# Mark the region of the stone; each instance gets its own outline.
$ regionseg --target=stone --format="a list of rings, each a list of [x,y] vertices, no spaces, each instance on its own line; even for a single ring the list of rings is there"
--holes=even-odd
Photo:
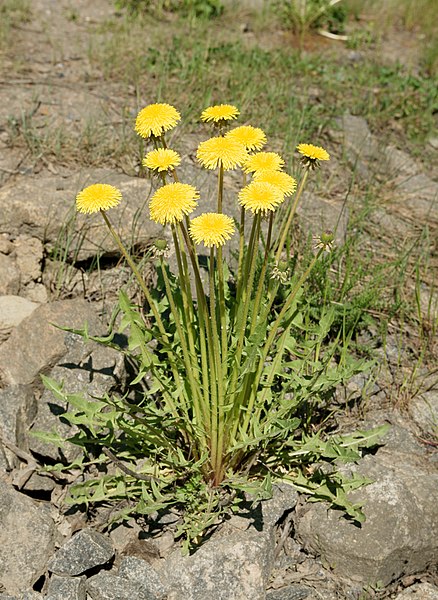
[[[211,539],[190,556],[182,556],[180,549],[175,550],[166,561],[161,571],[162,578],[169,586],[168,600],[203,600],[207,597],[211,600],[263,600],[273,561],[275,542],[273,529],[261,532],[251,528],[246,531],[233,532]]]
[[[150,596],[135,582],[115,575],[110,572],[103,571],[91,577],[87,581],[87,591],[92,600],[151,600]]]
[[[12,253],[14,249],[14,246],[12,242],[8,239],[8,235],[6,234],[1,234],[0,237],[0,253],[3,254],[7,255]]]
[[[33,302],[41,304],[45,303],[49,301],[49,296],[46,288],[44,284],[32,281],[28,284],[22,289],[22,293],[25,298]]]
[[[58,550],[53,558],[48,565],[48,570],[53,573],[65,576],[73,576],[80,575],[85,572],[94,567],[105,564],[111,560],[114,555],[114,550],[108,538],[96,531],[89,529],[83,529],[76,534],[71,538]]]
[[[425,433],[435,439],[438,435],[438,390],[432,389],[422,393],[412,399],[409,405],[409,412],[413,420],[420,428]]]
[[[53,491],[56,485],[53,479],[49,476],[39,475],[38,473],[34,472],[29,478],[23,486],[22,490],[26,492],[39,493],[37,494],[45,493],[47,494]]]
[[[113,349],[92,342],[84,343],[81,337],[76,336],[71,342],[69,351],[65,354],[62,361],[52,369],[49,374],[52,379],[63,384],[64,391],[69,394],[79,393],[96,397],[102,397],[110,392],[124,377],[124,360],[121,353]],[[78,429],[62,419],[62,414],[68,410],[68,405],[55,397],[51,390],[45,388],[38,402],[38,412],[31,428],[32,432],[54,432],[65,438],[75,433]],[[29,439],[29,447],[33,452],[56,460],[60,460],[60,451],[55,445],[32,435]],[[78,446],[67,444],[62,449],[62,453],[67,461],[73,460],[81,451]]]
[[[274,527],[283,516],[294,508],[298,500],[298,494],[290,485],[284,484],[273,484],[273,494],[271,499],[262,501],[261,505],[263,522],[262,525],[264,529],[270,528]]]
[[[109,534],[112,544],[117,553],[123,553],[126,546],[133,542],[138,541],[139,535],[142,531],[142,529],[134,519],[114,524]]]
[[[50,579],[47,591],[46,600],[86,600],[86,577],[62,577],[54,574]]]
[[[150,600],[161,600],[165,598],[167,594],[167,589],[156,570],[144,560],[133,556],[126,556],[122,561],[119,567],[119,576],[128,579],[142,588]]]
[[[370,174],[370,165],[379,157],[379,144],[371,132],[365,119],[361,117],[355,116],[347,113],[337,120],[343,133],[344,151],[346,156],[350,163],[356,170],[360,177],[368,178]]]
[[[0,343],[8,338],[13,328],[20,324],[22,320],[29,316],[40,305],[27,299],[16,295],[7,295],[5,296],[0,296]]]
[[[61,330],[55,327],[53,323],[66,327],[81,328],[88,322],[91,334],[101,333],[101,325],[96,313],[96,309],[84,300],[76,299],[58,301],[38,307],[14,329],[8,340],[0,346],[0,388],[9,385],[39,383],[39,375],[43,373],[47,374],[50,370],[67,352],[70,346],[78,336]]]
[[[433,136],[435,137],[430,137],[427,141],[428,145],[432,147],[433,149],[438,150],[438,136]]]
[[[266,600],[304,600],[308,598],[311,593],[311,589],[304,586],[298,585],[293,585],[275,590],[269,590],[266,596]]]
[[[13,256],[9,255],[0,254],[0,295],[17,295],[20,290],[20,273]]]
[[[387,174],[392,178],[395,185],[399,184],[409,178],[417,175],[419,171],[419,167],[417,163],[410,154],[400,150],[394,146],[390,145],[385,147],[384,153],[386,161]]]
[[[24,235],[19,235],[14,242],[16,264],[20,272],[20,281],[22,287],[33,281],[36,281],[41,278],[41,268],[44,250],[42,241],[37,238]]]
[[[28,450],[27,433],[30,425],[35,417],[37,410],[37,403],[31,386],[27,385],[14,385],[0,391],[0,447],[2,447],[2,439],[13,444],[26,451]],[[3,450],[9,462],[9,468],[18,466],[18,460],[15,454],[8,449],[5,443]]]
[[[55,525],[49,513],[48,507],[42,504],[38,504],[28,497],[16,491],[0,479],[0,584],[9,594],[20,594],[31,588],[34,584],[46,570],[47,563],[54,550]]]
[[[415,584],[407,588],[400,593],[395,596],[394,600],[438,600],[438,587],[426,582],[422,583]]]
[[[395,452],[382,446],[375,456],[368,455],[358,464],[357,471],[371,479],[373,483],[350,494],[352,501],[364,501],[365,522],[360,527],[345,518],[340,511],[329,509],[322,503],[316,503],[306,508],[306,512],[297,519],[296,530],[306,549],[321,555],[321,560],[337,574],[366,585],[387,585],[403,576],[421,572],[435,564],[438,551],[438,505],[436,501],[436,490],[438,486],[438,474],[432,471],[421,453]]]

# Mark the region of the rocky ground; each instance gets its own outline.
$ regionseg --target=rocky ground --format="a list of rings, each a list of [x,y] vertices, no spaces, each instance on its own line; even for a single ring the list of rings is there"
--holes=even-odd
[[[116,351],[83,343],[79,337],[53,327],[52,323],[80,329],[86,320],[92,333],[101,334],[113,300],[111,292],[128,279],[113,244],[97,219],[74,218],[73,203],[77,191],[91,182],[102,181],[116,185],[129,200],[115,216],[123,236],[129,238],[134,227],[137,245],[144,246],[160,232],[143,211],[152,183],[137,177],[128,161],[117,168],[75,167],[45,150],[45,144],[53,144],[53,132],[62,130],[74,142],[85,121],[97,127],[116,127],[119,114],[136,115],[136,97],[119,82],[106,83],[88,60],[89,44],[86,24],[102,22],[112,9],[105,0],[75,2],[74,11],[68,0],[36,0],[32,4],[33,19],[14,31],[14,53],[3,52],[0,80],[0,599],[99,600],[204,600],[293,600],[391,598],[398,600],[438,600],[438,461],[437,444],[438,396],[431,364],[423,364],[414,395],[410,387],[408,402],[394,402],[394,391],[399,384],[400,368],[411,360],[408,338],[401,342],[396,323],[390,330],[385,346],[379,349],[382,368],[367,395],[367,408],[351,412],[356,400],[363,396],[364,380],[358,379],[338,393],[338,402],[350,419],[367,427],[389,422],[391,428],[380,449],[353,467],[375,482],[355,493],[365,501],[367,520],[360,529],[321,503],[310,504],[288,487],[276,487],[274,498],[250,514],[232,517],[193,556],[183,557],[173,537],[179,514],[157,515],[148,522],[130,522],[108,529],[110,510],[92,515],[67,510],[63,501],[75,474],[60,478],[41,472],[41,466],[60,459],[60,449],[28,434],[31,430],[68,431],[57,415],[63,410],[41,384],[41,373],[63,381],[68,392],[86,390],[97,397],[117,388],[126,377],[125,366]],[[372,134],[365,119],[345,113],[326,132],[332,156],[327,186],[304,196],[299,218],[305,226],[336,228],[338,244],[344,242],[349,215],[343,200],[348,186],[341,157],[347,155],[361,185],[378,182],[378,196],[363,243],[386,254],[394,249],[386,240],[416,240],[425,223],[429,226],[432,261],[437,259],[438,184],[424,165]],[[432,276],[422,281],[418,302],[424,308],[438,305]],[[25,133],[35,146],[16,143],[14,127]],[[187,176],[200,177],[188,155]],[[102,267],[99,271],[89,268],[99,252]],[[64,458],[75,458],[67,448]]]

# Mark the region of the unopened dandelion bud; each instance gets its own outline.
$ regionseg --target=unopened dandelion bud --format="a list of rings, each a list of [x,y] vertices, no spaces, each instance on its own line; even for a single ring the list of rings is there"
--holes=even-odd
[[[283,261],[279,261],[277,265],[273,267],[271,274],[271,278],[278,281],[283,284],[287,282],[290,276],[290,271],[287,262]]]
[[[167,240],[163,239],[164,238],[160,238],[155,240],[152,248],[152,253],[155,259],[156,258],[163,257],[167,257],[169,253],[168,243]]]
[[[326,230],[319,235],[321,236],[315,236],[314,240],[315,244],[315,249],[322,249],[329,252],[333,249],[334,241],[334,234],[331,230]]]

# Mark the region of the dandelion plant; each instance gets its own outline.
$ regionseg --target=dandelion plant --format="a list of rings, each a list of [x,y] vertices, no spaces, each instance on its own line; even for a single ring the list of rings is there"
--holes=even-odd
[[[332,388],[366,366],[348,358],[344,348],[338,353],[339,337],[328,336],[334,317],[329,306],[318,321],[310,319],[303,289],[313,269],[333,247],[333,233],[323,231],[316,239],[312,258],[299,269],[285,250],[298,203],[310,173],[331,157],[322,147],[300,143],[301,173],[298,181],[284,170],[285,161],[278,153],[262,150],[268,141],[263,130],[249,125],[232,127],[240,112],[234,105],[222,104],[205,108],[199,119],[216,134],[200,142],[195,155],[200,166],[217,174],[217,193],[214,211],[203,212],[204,192],[181,180],[177,172],[182,157],[166,143],[165,134],[179,123],[181,116],[173,106],[164,103],[145,106],[136,117],[135,130],[152,147],[141,162],[156,178],[156,189],[149,201],[149,218],[163,227],[172,243],[177,264],[171,268],[167,261],[168,241],[157,240],[149,256],[159,275],[153,288],[145,281],[133,256],[115,230],[106,212],[125,200],[118,189],[98,182],[82,190],[75,201],[79,213],[100,213],[137,280],[144,297],[139,307],[120,289],[118,312],[121,316],[118,327],[128,334],[128,348],[120,348],[136,364],[137,372],[132,385],[141,386],[142,396],[134,402],[129,394],[87,400],[94,408],[84,414],[84,405],[47,377],[45,383],[74,408],[63,416],[73,423],[86,424],[86,417],[94,421],[69,440],[81,445],[90,460],[106,464],[116,457],[115,468],[126,465],[116,474],[86,481],[71,488],[74,501],[85,502],[128,497],[130,513],[147,513],[176,503],[184,515],[180,533],[189,546],[203,531],[217,523],[228,504],[238,503],[249,488],[260,498],[269,496],[271,480],[281,479],[305,489],[306,473],[302,466],[311,460],[356,459],[359,446],[376,439],[376,434],[357,435],[347,444],[341,437],[324,439],[309,428],[311,409],[320,406]],[[352,505],[335,489],[343,483],[339,475],[324,496],[336,505],[341,497],[344,509],[359,520],[363,518],[359,505]],[[232,197],[224,194],[224,172],[232,170],[241,172],[242,188]],[[223,249],[234,239],[234,249],[226,263]],[[106,338],[92,338],[116,347],[112,331]],[[234,220],[232,202],[238,209],[240,220]],[[309,480],[308,493],[314,493],[316,482]]]

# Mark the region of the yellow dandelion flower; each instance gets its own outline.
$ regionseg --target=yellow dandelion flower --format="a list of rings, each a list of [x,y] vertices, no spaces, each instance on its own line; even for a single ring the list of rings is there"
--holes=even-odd
[[[235,106],[227,104],[222,104],[218,105],[212,106],[204,110],[201,115],[201,120],[206,122],[210,122],[219,123],[225,121],[236,119],[239,114],[239,110]]]
[[[286,196],[290,196],[295,192],[297,185],[296,180],[288,174],[282,171],[272,170],[263,169],[255,172],[253,177],[253,181],[269,183],[276,186],[280,188],[281,192]]]
[[[260,150],[267,142],[266,134],[260,128],[256,128],[248,125],[249,126],[241,126],[233,129],[228,132],[225,137],[233,139],[243,144],[248,151]]]
[[[149,206],[150,210],[150,216],[152,220],[161,224],[172,223],[183,220],[184,216],[190,214],[197,205],[196,199],[199,199],[199,194],[195,187],[190,185],[177,182],[165,185],[158,189],[151,198]]]
[[[247,158],[247,152],[244,145],[230,138],[222,137],[214,137],[200,143],[197,152],[197,157],[202,166],[208,169],[214,169],[222,164],[225,170],[233,169],[241,165]]]
[[[258,152],[248,157],[245,163],[243,168],[246,173],[255,172],[262,169],[267,170],[280,170],[284,165],[284,161],[281,156],[276,153],[272,152]]]
[[[307,165],[311,168],[316,168],[321,160],[326,161],[330,160],[330,155],[326,150],[321,147],[315,146],[311,144],[303,144],[298,144],[297,148],[298,152],[302,155],[301,159],[303,164]]]
[[[284,195],[278,186],[263,182],[253,181],[239,192],[239,202],[245,209],[249,209],[254,213],[272,211],[280,204],[284,201]]]
[[[138,114],[136,119],[135,130],[141,137],[148,138],[151,136],[159,137],[166,131],[172,129],[180,121],[181,117],[178,111],[171,105],[163,103],[149,105],[142,109]]]
[[[122,198],[121,192],[116,188],[110,185],[97,183],[87,187],[77,194],[76,199],[76,207],[78,212],[88,214],[100,211],[105,211],[110,208],[117,206]]]
[[[181,163],[181,158],[177,152],[171,149],[159,148],[148,153],[141,163],[146,167],[157,172],[172,170]]]
[[[218,246],[222,246],[233,234],[235,230],[233,219],[226,215],[218,213],[205,213],[192,219],[190,226],[190,235],[196,244],[203,242],[206,247]]]

